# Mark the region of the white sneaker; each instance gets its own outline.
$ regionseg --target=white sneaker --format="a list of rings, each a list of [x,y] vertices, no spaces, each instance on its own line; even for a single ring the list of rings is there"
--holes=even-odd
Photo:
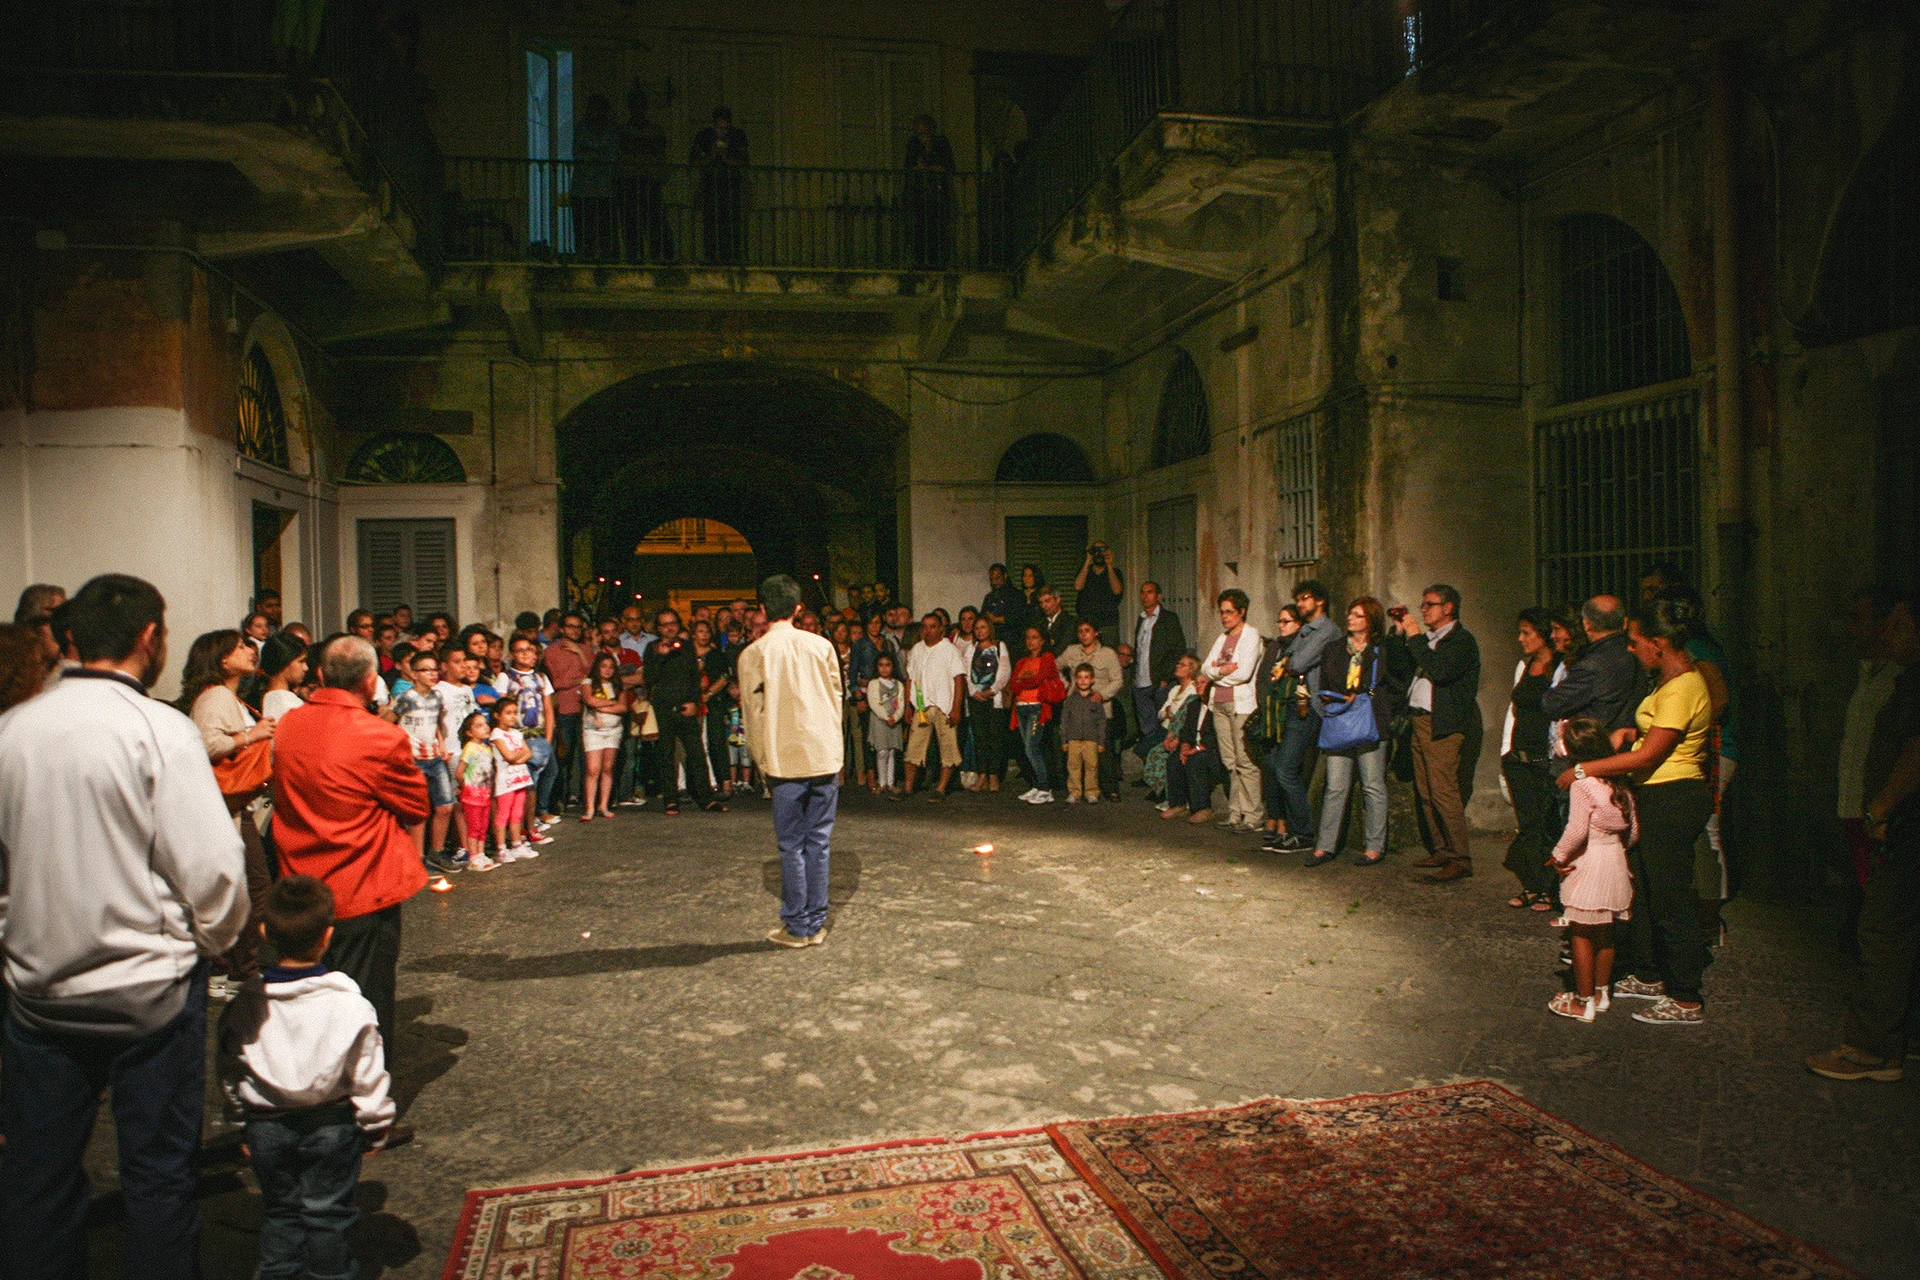
[[[559,816],[555,815],[539,819],[536,824],[539,828],[544,829],[559,825],[562,821]]]
[[[1090,804],[1095,804],[1100,802],[1100,797],[1096,795],[1089,795],[1084,798],[1084,803]]]
[[[533,845],[542,845],[549,844],[554,842],[554,837],[537,831],[529,834],[528,839],[526,843]]]
[[[1155,808],[1158,812],[1164,813],[1172,807],[1169,801],[1163,801],[1156,803]]]
[[[503,864],[483,854],[470,856],[468,870],[483,872],[494,869]]]
[[[523,842],[503,851],[502,856],[503,861],[516,861],[537,858],[540,854],[528,844]]]
[[[1082,802],[1081,797],[1070,795],[1067,802],[1071,804],[1077,804]]]
[[[1038,789],[1030,788],[1018,796],[1017,799],[1023,802],[1031,803]]]
[[[1037,795],[1035,803],[1040,804],[1046,804],[1056,802],[1056,796],[1050,791],[1040,791]]]

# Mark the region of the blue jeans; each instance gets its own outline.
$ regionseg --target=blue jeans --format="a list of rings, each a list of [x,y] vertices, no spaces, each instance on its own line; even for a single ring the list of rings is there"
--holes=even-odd
[[[199,1146],[205,1082],[207,961],[202,960],[190,977],[184,1009],[162,1029],[135,1040],[42,1033],[6,1016],[0,1079],[0,1128],[7,1140],[0,1157],[0,1267],[22,1280],[82,1280],[87,1273],[86,1221],[89,1191],[81,1162],[103,1090],[111,1090],[125,1212],[123,1276],[145,1280],[199,1277],[200,1226],[194,1158]]]
[[[830,843],[836,815],[839,787],[833,774],[815,778],[771,780],[773,817],[782,870],[782,920],[789,935],[810,938],[822,931],[828,913]],[[689,770],[700,763],[697,758],[689,760]]]
[[[553,812],[552,793],[559,771],[554,767],[554,755],[553,744],[543,736],[526,735],[525,741],[531,752],[529,765],[534,785],[534,811],[543,814]]]
[[[1314,818],[1309,800],[1305,764],[1308,752],[1316,745],[1321,722],[1318,716],[1310,714],[1304,717],[1289,714],[1285,719],[1282,740],[1267,752],[1266,765],[1275,779],[1284,807],[1281,813],[1270,815],[1286,819],[1288,834],[1310,839],[1314,832]]]
[[[1046,761],[1047,748],[1045,728],[1039,721],[1040,703],[1018,704],[1016,708],[1022,741],[1033,789],[1049,790],[1049,782]]]
[[[362,1137],[352,1118],[351,1104],[301,1113],[249,1119],[244,1129],[262,1199],[264,1218],[258,1241],[261,1280],[356,1280],[359,1268],[346,1236],[360,1216],[354,1202],[362,1155]]]
[[[558,782],[563,783],[562,800],[567,803],[578,804],[583,802],[585,767],[582,745],[583,713],[555,713],[555,734],[557,742],[554,746],[558,766],[554,771]]]
[[[1134,747],[1135,752],[1143,761],[1152,747],[1163,741],[1164,737],[1157,718],[1159,710],[1165,699],[1166,687],[1162,685],[1133,686],[1130,691],[1140,731],[1139,738]]]
[[[413,762],[427,780],[431,806],[438,809],[457,803],[458,793],[446,760],[442,758],[417,759]]]
[[[1386,781],[1386,745],[1383,741],[1368,750],[1352,754],[1331,752],[1324,755],[1327,766],[1326,788],[1322,800],[1322,814],[1316,849],[1321,852],[1332,852],[1337,850],[1353,778],[1357,769],[1364,797],[1365,852],[1385,852],[1388,822],[1388,793]]]

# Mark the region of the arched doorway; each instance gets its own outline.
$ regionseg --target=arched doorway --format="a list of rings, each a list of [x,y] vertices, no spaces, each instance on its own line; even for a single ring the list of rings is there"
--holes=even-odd
[[[648,533],[634,548],[635,565],[632,579],[622,580],[631,593],[650,607],[672,606],[686,619],[699,604],[713,605],[741,597],[752,598],[758,583],[757,565],[752,545],[744,534],[721,521],[700,517],[683,517],[666,522]]]
[[[639,579],[642,541],[668,523],[685,519],[716,521],[737,532],[751,548],[756,577],[784,571],[829,593],[867,579],[897,581],[893,454],[904,424],[891,410],[860,389],[815,372],[764,361],[725,361],[673,367],[634,377],[596,394],[567,416],[558,429],[566,574],[575,581]]]

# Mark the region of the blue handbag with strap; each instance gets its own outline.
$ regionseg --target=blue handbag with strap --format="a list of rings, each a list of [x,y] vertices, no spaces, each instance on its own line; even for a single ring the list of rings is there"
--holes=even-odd
[[[1373,711],[1373,694],[1365,692],[1355,694],[1350,701],[1341,693],[1322,691],[1322,720],[1317,746],[1324,751],[1366,751],[1380,743],[1377,721]],[[1372,663],[1376,676],[1379,658],[1376,653]]]

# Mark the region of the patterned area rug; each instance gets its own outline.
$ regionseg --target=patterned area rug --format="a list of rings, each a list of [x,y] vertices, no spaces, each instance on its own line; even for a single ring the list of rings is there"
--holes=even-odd
[[[1634,1277],[1638,1280],[1807,1280],[1855,1276],[1819,1251],[1774,1231],[1543,1112],[1497,1084],[1484,1081],[1329,1101],[1267,1101],[1223,1110],[1058,1125],[1050,1129],[1078,1170],[1101,1190],[1168,1275],[1193,1280],[1221,1277],[1393,1277],[1405,1280],[1480,1277]]]
[[[920,1141],[527,1188],[470,1192],[445,1277],[451,1280],[1157,1280],[1163,1273],[1062,1155],[1046,1132],[1038,1131],[948,1141]]]
[[[1415,1278],[1632,1276],[1640,1280],[1852,1280],[1854,1275],[1821,1254],[1670,1179],[1486,1081],[1324,1102],[1268,1101],[1217,1111],[1063,1124],[1021,1133],[916,1141],[468,1194],[446,1280],[1141,1280],[1231,1277]]]

